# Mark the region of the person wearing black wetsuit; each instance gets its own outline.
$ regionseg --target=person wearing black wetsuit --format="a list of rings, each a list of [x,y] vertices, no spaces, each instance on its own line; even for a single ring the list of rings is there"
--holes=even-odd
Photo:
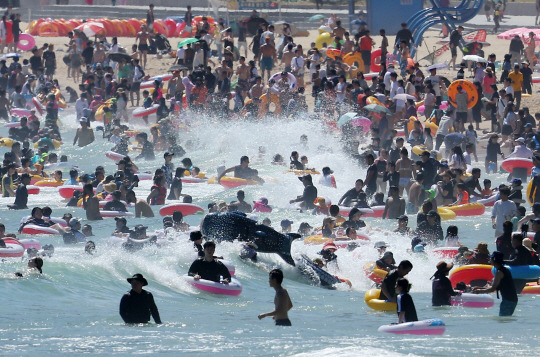
[[[314,209],[315,207],[314,203],[317,197],[318,193],[317,188],[313,184],[312,180],[312,176],[309,174],[299,178],[299,180],[303,182],[304,188],[303,194],[295,199],[290,201],[291,204],[297,202],[302,202],[302,208],[309,209]]]
[[[290,159],[290,169],[303,170],[304,170],[304,166],[299,160],[299,154],[297,151],[293,151],[291,154]]]
[[[496,291],[497,293],[497,297],[499,297],[499,291],[501,294],[502,300],[500,305],[499,316],[512,316],[518,302],[518,299],[512,275],[509,269],[504,266],[505,262],[503,253],[496,251],[491,254],[491,261],[493,265],[497,270],[494,280],[490,288],[474,288],[473,293],[490,293]]]
[[[210,240],[203,245],[204,251],[204,258],[195,260],[189,268],[188,274],[197,280],[202,279],[217,282],[222,281],[228,283],[231,281],[231,276],[226,266],[221,262],[214,259],[215,243]]]
[[[120,314],[125,323],[148,323],[151,315],[156,324],[161,324],[160,316],[152,294],[147,291],[142,289],[142,287],[148,285],[148,283],[142,274],[135,274],[132,278],[128,278],[127,281],[132,285],[132,289],[123,296],[120,303]]]
[[[112,195],[113,199],[105,204],[104,208],[102,209],[105,211],[116,211],[127,212],[126,206],[120,201],[121,197],[121,191],[117,190],[112,193]]]
[[[436,306],[451,305],[451,297],[460,293],[456,291],[451,287],[453,286],[447,276],[449,272],[453,267],[453,263],[449,264],[443,261],[442,261],[437,264],[437,272],[433,275],[432,290],[432,306]]]
[[[21,182],[17,188],[15,194],[15,200],[13,205],[7,205],[11,209],[27,209],[28,197],[28,191],[26,186],[30,184],[31,178],[28,173],[21,174]]]
[[[358,196],[359,194],[364,192],[363,189],[364,181],[361,179],[357,179],[355,183],[355,187],[354,187],[350,189],[342,196],[338,202],[338,205],[351,206],[355,205],[355,203],[359,201],[359,197]]]
[[[396,283],[398,279],[403,277],[407,275],[411,271],[413,267],[411,262],[407,260],[402,260],[399,265],[397,269],[393,270],[386,275],[381,284],[381,291],[379,299],[383,300],[387,300],[392,302],[396,302]]]
[[[193,243],[194,244],[194,248],[197,250],[197,254],[199,258],[203,259],[205,255],[204,250],[202,244],[203,236],[202,238],[202,233],[199,231],[195,231],[190,233],[190,239]]]

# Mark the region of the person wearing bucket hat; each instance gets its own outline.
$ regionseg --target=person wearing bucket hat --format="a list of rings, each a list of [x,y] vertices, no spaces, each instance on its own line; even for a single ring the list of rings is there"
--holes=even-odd
[[[432,277],[433,280],[432,285],[432,306],[438,306],[451,305],[451,297],[459,294],[461,292],[454,290],[450,281],[447,277],[449,272],[453,267],[453,263],[447,263],[441,260],[436,266],[437,270]]]
[[[516,290],[511,272],[504,265],[504,254],[498,251],[494,251],[491,256],[491,263],[497,271],[494,279],[490,287],[486,288],[481,288],[477,287],[473,288],[473,293],[478,294],[497,292],[497,297],[499,297],[499,291],[502,299],[500,305],[499,316],[512,316],[517,305],[518,299]]]
[[[317,188],[313,185],[312,176],[309,174],[298,178],[303,183],[304,187],[303,194],[294,199],[290,201],[290,205],[294,203],[299,202],[301,203],[300,208],[307,209],[311,210],[315,208],[314,202],[318,196]]]
[[[125,294],[123,296],[120,303],[120,314],[125,323],[131,324],[148,323],[151,315],[157,325],[161,323],[160,315],[152,294],[142,288],[149,284],[142,274],[134,274],[131,278],[127,278],[127,282],[131,284],[132,289]]]

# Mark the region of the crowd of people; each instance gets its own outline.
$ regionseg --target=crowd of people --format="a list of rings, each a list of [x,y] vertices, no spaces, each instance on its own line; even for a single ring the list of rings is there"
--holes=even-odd
[[[12,121],[11,109],[28,109],[30,114],[19,119],[20,126],[9,129],[10,149],[4,155],[1,171],[3,197],[15,197],[10,209],[28,209],[28,187],[34,175],[66,185],[82,185],[66,205],[75,207],[81,198],[87,221],[101,220],[100,200],[106,200],[104,211],[127,211],[125,203],[134,205],[136,217],[154,217],[152,207],[170,200],[192,203],[194,198],[183,192],[182,177],[206,178],[186,155],[191,146],[187,139],[183,148],[178,141],[179,128],[189,121],[187,117],[203,113],[225,120],[236,117],[294,116],[306,112],[331,131],[344,114],[353,112],[372,121],[368,131],[350,121],[341,126],[344,150],[366,172],[334,205],[319,196],[316,186],[336,187],[332,169],[324,167],[318,184],[310,173],[300,177],[304,192],[289,201],[296,208],[324,216],[320,231],[303,221],[298,231],[304,238],[319,233],[323,238],[354,240],[363,232],[376,231],[361,219],[366,210],[383,207],[382,219],[396,220],[395,233],[410,238],[410,253],[424,253],[425,245],[459,247],[455,264],[493,264],[497,270],[494,282],[488,287],[474,287],[474,293],[502,291],[501,315],[511,315],[518,301],[510,271],[502,265],[538,265],[540,248],[540,144],[540,113],[531,114],[528,107],[522,106],[523,94],[531,95],[535,40],[525,47],[519,38],[512,41],[499,71],[496,54],[490,54],[486,63],[473,63],[469,73],[474,91],[458,85],[453,96],[448,90],[451,81],[437,73],[443,67],[435,65],[424,69],[411,59],[412,35],[405,22],[391,46],[384,30],[380,30],[381,41],[378,45],[364,22],[356,34],[349,33],[334,14],[328,19],[332,42],[306,48],[296,42],[288,25],[276,34],[274,25],[263,22],[249,42],[246,22],[241,22],[237,39],[223,19],[218,19],[215,33],[205,16],[193,31],[196,41],[179,47],[175,53],[170,79],[153,78],[152,90],[141,90],[141,84],[151,78],[146,72],[150,47],[154,45],[152,5],[130,52],[120,46],[117,38],[108,39],[101,34],[90,40],[81,32],[70,33],[63,62],[76,88],[64,87],[64,96],[56,76],[59,66],[52,43],[34,48],[29,59],[0,60],[0,117]],[[72,168],[65,182],[57,165],[70,161],[67,156],[54,153],[61,138],[59,110],[63,105],[74,105],[78,124],[73,144],[84,147],[105,139],[122,158],[112,173],[99,164],[91,175]],[[484,241],[471,251],[460,242],[457,225],[449,226],[444,235],[438,207],[465,205],[480,199],[494,199],[491,219],[497,250],[490,255]],[[406,259],[397,266],[384,241],[375,244],[381,255],[377,265],[389,273],[380,286],[384,298],[398,302],[399,323],[418,320],[405,277],[413,267]],[[89,255],[96,250],[91,226],[66,213],[64,225],[51,220],[51,208],[33,207],[30,218],[21,224],[19,232],[28,224],[58,229],[67,244],[83,243]],[[120,314],[126,323],[162,322],[152,294],[143,289],[148,283],[140,273],[128,279],[132,288],[120,303]],[[189,235],[200,258],[188,270],[194,278],[226,283],[232,278],[221,262],[214,257],[215,242],[204,241],[200,231]],[[278,325],[291,325],[287,313],[293,306],[287,292],[282,286],[283,272],[270,271],[270,286],[276,290],[275,311],[258,315],[260,319],[271,315]],[[207,212],[272,212],[268,198],[261,197],[251,207],[242,189],[234,202],[211,202]],[[147,242],[156,243],[141,224],[129,230],[126,218],[117,218],[114,236],[129,237],[126,250],[140,250]],[[490,179],[481,179],[482,173],[498,172],[501,157],[532,160],[532,175],[525,169],[514,169],[507,182],[493,185]],[[163,165],[152,173],[153,184],[145,198],[138,198],[134,190],[139,184],[137,162],[156,160],[155,152],[163,152]],[[454,265],[441,261],[434,276],[434,305],[448,305],[450,296],[457,294],[445,277]],[[157,106],[156,123],[151,125],[149,133],[131,131],[129,106],[147,109]],[[237,178],[264,183],[245,155],[239,165],[218,171],[217,183],[230,172]],[[312,171],[307,157],[294,150],[289,165],[281,154],[274,155],[272,164],[289,166],[291,170]],[[315,264],[324,268],[337,262],[336,245],[327,243]],[[189,231],[180,211],[163,220],[164,230]],[[450,34],[451,62],[456,67],[457,51],[464,29],[460,26]],[[381,51],[380,71],[365,79],[371,71],[371,53],[377,46]],[[42,273],[43,259],[35,256],[27,266]],[[466,79],[469,63],[461,63],[454,79]],[[129,156],[130,135],[135,136],[137,157]],[[281,232],[290,233],[293,222],[288,219],[281,220]],[[522,195],[523,184],[532,179],[531,195]],[[305,96],[309,84],[314,103],[311,109]],[[174,168],[173,157],[183,157],[182,167]],[[479,151],[486,149],[485,161],[478,166]],[[0,226],[1,237],[17,238]],[[193,15],[189,6],[184,18],[190,25]],[[339,214],[342,206],[351,208],[347,218]],[[491,122],[490,130],[481,131],[482,120]],[[365,135],[372,137],[370,145],[360,146]],[[408,227],[409,217],[416,216],[416,228]],[[344,62],[345,55],[360,58],[350,64]],[[532,203],[532,213],[527,215],[526,199]],[[424,112],[419,112],[416,103],[423,102]],[[97,130],[103,131],[103,138],[95,138]],[[481,140],[487,140],[487,147],[480,147]],[[11,35],[16,37],[14,20]],[[149,115],[141,116],[148,125]],[[267,217],[262,224],[272,225]]]

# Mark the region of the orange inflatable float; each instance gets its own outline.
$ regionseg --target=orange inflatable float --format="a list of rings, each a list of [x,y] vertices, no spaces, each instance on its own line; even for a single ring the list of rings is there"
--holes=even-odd
[[[467,105],[469,109],[473,108],[476,104],[478,100],[478,92],[475,86],[472,82],[465,80],[456,80],[452,82],[448,88],[448,102],[457,108],[456,100],[455,102],[455,97],[458,92],[457,87],[461,86],[463,90],[467,93],[468,99]]]

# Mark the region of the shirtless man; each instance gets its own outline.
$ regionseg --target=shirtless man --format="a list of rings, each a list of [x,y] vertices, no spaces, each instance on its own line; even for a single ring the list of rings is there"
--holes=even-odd
[[[249,96],[254,100],[259,100],[259,99],[263,94],[264,89],[264,85],[262,83],[262,79],[259,75],[258,77],[257,75],[255,84],[252,86],[249,92]]]
[[[407,207],[407,214],[416,214],[422,202],[420,202],[420,196],[422,192],[422,186],[424,179],[423,173],[419,173],[416,178],[416,182],[413,183],[409,191]]]
[[[291,322],[288,317],[288,312],[293,306],[292,302],[286,289],[282,287],[283,276],[283,272],[279,269],[273,269],[269,274],[269,285],[275,289],[276,293],[274,301],[275,307],[274,311],[269,312],[258,315],[259,320],[264,318],[271,315],[274,320],[276,326],[291,326]]]
[[[246,94],[249,89],[249,83],[248,81],[250,77],[250,70],[249,66],[245,64],[245,57],[241,56],[239,59],[239,65],[237,69],[236,73],[238,77],[238,86],[241,88],[243,97],[245,98]]]
[[[395,186],[391,186],[389,190],[389,196],[386,202],[385,207],[382,218],[396,219],[405,213],[405,208],[406,204],[404,199],[399,196],[399,189]]]
[[[409,194],[409,190],[411,186],[412,172],[412,160],[408,156],[408,151],[406,148],[402,148],[400,155],[400,159],[397,160],[396,165],[396,170],[400,173],[399,190],[399,195],[402,196],[405,188],[408,196]]]
[[[332,37],[338,37],[341,39],[343,39],[346,31],[341,25],[341,21],[339,20],[337,21],[336,22],[336,28],[334,28],[332,33]]]
[[[152,209],[148,203],[144,200],[140,199],[137,199],[134,191],[132,190],[128,190],[126,194],[126,201],[129,205],[129,203],[134,203],[135,205],[135,214],[136,218],[145,217],[154,217],[154,214]]]
[[[102,220],[102,217],[100,213],[99,206],[99,199],[96,197],[94,195],[93,187],[91,183],[89,183],[84,186],[83,191],[83,206],[86,211],[86,216],[88,220]]]
[[[146,67],[147,59],[147,55],[149,47],[150,35],[147,31],[147,26],[143,24],[142,26],[141,24],[141,31],[137,33],[136,40],[136,42],[139,41],[138,50],[139,48],[139,59],[142,64],[144,70]]]
[[[282,58],[280,64],[285,66],[284,69],[287,72],[291,72],[291,62],[294,57],[294,51],[293,49],[294,47],[292,43],[289,43],[287,46],[286,51],[283,52]]]
[[[88,145],[92,143],[95,139],[93,129],[89,127],[88,126],[87,118],[83,117],[81,117],[80,122],[81,127],[77,129],[73,144],[74,145],[78,142],[78,147],[83,147]]]
[[[270,37],[265,37],[265,44],[260,47],[260,51],[257,60],[259,61],[261,69],[261,77],[264,82],[264,73],[266,69],[267,75],[268,80],[271,76],[271,72],[274,66],[274,63],[277,59],[275,47],[272,45]]]
[[[226,60],[223,60],[221,66],[220,66],[215,69],[216,77],[219,78],[221,73],[224,71],[227,72],[228,78],[231,78],[234,72],[234,70],[228,66],[228,64]]]

